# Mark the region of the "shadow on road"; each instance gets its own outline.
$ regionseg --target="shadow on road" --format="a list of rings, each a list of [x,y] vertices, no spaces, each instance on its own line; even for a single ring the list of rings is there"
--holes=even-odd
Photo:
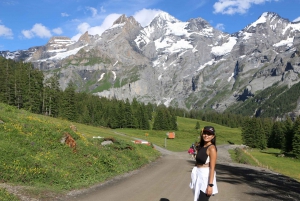
[[[270,200],[295,200],[300,201],[300,183],[288,177],[281,175],[269,172],[270,171],[264,169],[258,170],[245,167],[239,167],[223,164],[216,164],[217,177],[217,181],[237,185],[245,183],[249,185],[249,186],[253,188],[253,192],[255,192],[255,196]]]

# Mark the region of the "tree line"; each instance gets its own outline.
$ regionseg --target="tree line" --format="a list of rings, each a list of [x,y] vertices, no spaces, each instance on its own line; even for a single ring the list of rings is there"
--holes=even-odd
[[[52,117],[66,119],[75,122],[96,126],[100,126],[112,128],[133,128],[145,130],[153,129],[156,130],[177,130],[176,117],[175,110],[168,108],[163,105],[156,106],[150,103],[147,104],[141,103],[134,99],[130,102],[128,99],[124,101],[123,100],[109,99],[82,92],[77,92],[75,83],[70,82],[65,90],[61,90],[59,83],[59,77],[55,75],[49,78],[45,79],[42,71],[33,68],[32,63],[18,62],[0,57],[0,101],[7,104],[15,106],[20,109],[24,109],[33,113],[47,115]],[[152,129],[150,124],[153,121]]]
[[[281,150],[285,154],[294,156],[300,160],[300,117],[297,117],[294,122],[290,117],[287,116],[285,121],[272,121],[272,119],[262,118],[247,118],[244,122],[242,129],[242,138],[244,143],[250,147],[255,148],[263,149],[267,148],[276,148]]]

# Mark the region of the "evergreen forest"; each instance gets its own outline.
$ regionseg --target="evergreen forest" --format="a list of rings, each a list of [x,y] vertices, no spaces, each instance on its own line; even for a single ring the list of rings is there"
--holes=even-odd
[[[259,96],[255,99],[248,99],[248,107],[237,107],[235,113],[231,112],[218,113],[214,111],[203,111],[194,109],[189,111],[179,108],[167,107],[163,105],[156,105],[149,103],[145,104],[140,102],[135,98],[131,101],[125,100],[108,99],[103,97],[99,97],[89,93],[77,91],[75,83],[70,82],[65,90],[61,90],[59,83],[58,74],[49,78],[45,78],[42,71],[33,68],[32,63],[18,62],[0,57],[0,102],[14,106],[19,109],[24,109],[30,112],[94,126],[99,126],[111,128],[129,128],[145,130],[177,130],[176,116],[183,117],[204,120],[202,121],[212,122],[233,128],[242,128],[242,136],[244,144],[250,147],[263,149],[267,147],[281,149],[283,153],[300,158],[300,116],[293,119],[287,118],[283,121],[275,121],[270,115],[282,110],[293,106],[283,102],[287,96],[294,99],[299,96],[298,84],[291,87],[288,94],[281,93],[287,89],[283,87],[276,90],[272,87],[269,89],[271,95],[276,95],[272,103],[260,101],[268,106],[269,115],[265,117],[251,117],[250,111],[258,102]],[[281,98],[275,98],[281,95]],[[262,96],[259,100],[263,100]]]

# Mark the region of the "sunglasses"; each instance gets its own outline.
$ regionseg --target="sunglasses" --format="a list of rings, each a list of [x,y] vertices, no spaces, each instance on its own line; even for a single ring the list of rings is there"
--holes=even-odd
[[[211,136],[215,134],[213,134],[208,132],[204,132],[203,135],[206,135]]]

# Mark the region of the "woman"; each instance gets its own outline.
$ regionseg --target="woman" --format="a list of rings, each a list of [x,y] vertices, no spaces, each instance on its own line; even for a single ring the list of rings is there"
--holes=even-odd
[[[196,160],[196,164],[192,171],[191,176],[191,180],[190,187],[193,191],[194,197],[194,201],[205,201],[209,200],[210,196],[218,193],[218,190],[216,182],[216,175],[215,168],[217,157],[216,140],[215,131],[214,127],[210,126],[205,126],[202,131],[200,143],[197,149]]]

